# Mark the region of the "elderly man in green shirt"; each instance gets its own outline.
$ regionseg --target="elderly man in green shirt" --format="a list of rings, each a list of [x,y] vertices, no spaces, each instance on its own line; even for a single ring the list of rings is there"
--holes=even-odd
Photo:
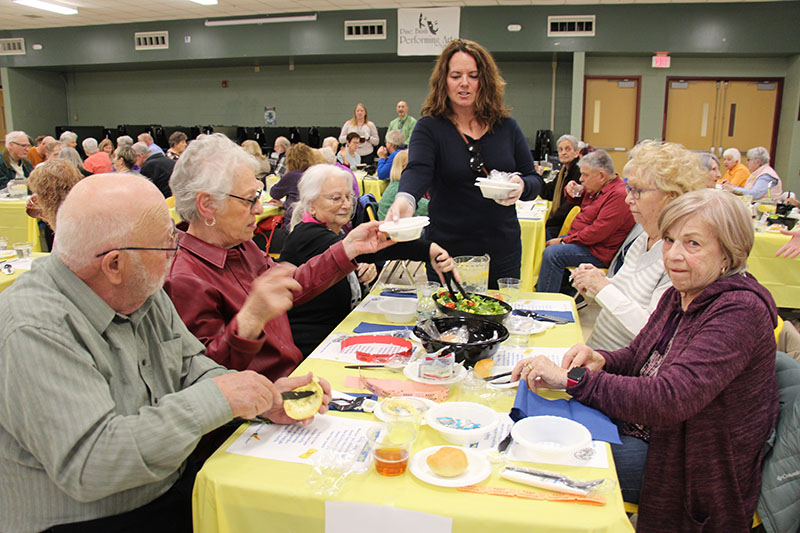
[[[58,211],[55,253],[38,261],[0,296],[0,431],[0,530],[6,532],[31,531],[191,531],[191,492],[196,468],[186,462],[201,436],[237,417],[250,418],[260,415],[279,423],[292,423],[283,410],[280,393],[309,382],[311,375],[272,382],[255,372],[230,372],[203,355],[204,347],[185,327],[161,285],[179,243],[161,192],[145,178],[121,174],[103,174],[86,178],[75,186]],[[292,291],[291,282],[276,277],[271,285],[279,291]]]
[[[387,131],[395,130],[399,130],[403,132],[405,145],[409,145],[410,138],[417,121],[414,117],[408,115],[408,104],[404,101],[399,101],[397,104],[396,109],[398,116],[390,122]]]

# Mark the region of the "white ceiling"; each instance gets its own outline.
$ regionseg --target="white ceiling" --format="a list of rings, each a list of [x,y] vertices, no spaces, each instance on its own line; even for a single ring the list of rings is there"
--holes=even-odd
[[[151,21],[224,17],[322,11],[368,9],[391,9],[404,7],[459,6],[604,4],[639,3],[672,3],[672,0],[463,0],[252,0],[220,0],[217,6],[204,6],[185,0],[49,0],[54,3],[78,9],[79,14],[67,16],[56,14],[16,4],[9,0],[0,0],[0,30],[79,26]],[[677,0],[676,3],[702,3],[739,1],[749,2],[754,0]]]

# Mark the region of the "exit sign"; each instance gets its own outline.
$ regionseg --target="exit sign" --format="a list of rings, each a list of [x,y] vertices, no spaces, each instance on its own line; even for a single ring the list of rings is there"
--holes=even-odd
[[[668,55],[657,55],[652,57],[652,68],[669,68],[671,64],[671,57]]]

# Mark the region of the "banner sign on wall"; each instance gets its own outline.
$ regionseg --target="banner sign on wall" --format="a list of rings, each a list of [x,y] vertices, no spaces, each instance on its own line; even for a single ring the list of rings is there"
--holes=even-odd
[[[439,55],[448,42],[459,37],[460,17],[460,7],[447,7],[445,8],[408,8],[398,9],[398,38],[397,55],[402,56],[431,55]]]

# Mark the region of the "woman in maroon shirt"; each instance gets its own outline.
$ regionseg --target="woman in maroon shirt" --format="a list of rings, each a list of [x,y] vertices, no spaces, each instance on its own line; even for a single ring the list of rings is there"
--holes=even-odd
[[[292,306],[309,300],[341,279],[356,268],[355,256],[380,250],[391,244],[378,229],[379,222],[361,224],[343,240],[299,267],[286,264],[278,265],[255,245],[252,239],[256,225],[255,218],[263,209],[260,200],[262,184],[255,177],[255,159],[222,134],[202,135],[190,144],[177,163],[170,181],[178,213],[189,226],[181,236],[180,248],[168,273],[164,287],[186,325],[206,347],[206,355],[230,369],[256,371],[273,380],[289,375],[302,360],[301,352],[294,344],[286,312]]]
[[[664,264],[673,285],[662,297],[650,320],[629,346],[615,351],[594,351],[580,343],[565,353],[561,368],[542,356],[520,361],[512,375],[526,380],[529,387],[565,388],[574,399],[599,409],[619,421],[623,445],[611,445],[624,500],[640,504],[637,531],[749,532],[760,489],[764,445],[774,428],[778,411],[778,394],[775,370],[776,345],[773,330],[777,321],[775,304],[769,292],[746,272],[746,262],[754,241],[751,217],[742,202],[730,193],[703,188],[683,195],[666,205],[659,219]]]

